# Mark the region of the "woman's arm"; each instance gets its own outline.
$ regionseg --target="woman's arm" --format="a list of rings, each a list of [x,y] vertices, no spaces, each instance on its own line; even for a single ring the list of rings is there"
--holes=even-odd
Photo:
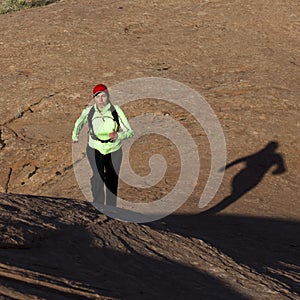
[[[128,120],[125,114],[121,108],[117,106],[115,106],[119,117],[120,128],[117,134],[118,134],[118,139],[120,140],[124,140],[129,138],[133,136],[134,134],[133,130],[130,125]]]
[[[89,112],[91,108],[91,106],[83,110],[79,118],[76,120],[72,134],[72,138],[73,142],[77,142],[78,141],[80,132],[83,126],[87,123],[88,115]]]

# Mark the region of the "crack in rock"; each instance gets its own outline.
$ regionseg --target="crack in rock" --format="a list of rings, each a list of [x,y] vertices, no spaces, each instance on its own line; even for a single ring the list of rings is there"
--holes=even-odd
[[[29,179],[34,175],[35,175],[37,171],[39,168],[40,167],[34,166],[35,169],[30,173],[28,175],[28,179]]]
[[[37,101],[29,105],[25,108],[23,109],[19,109],[18,113],[13,117],[5,121],[4,123],[0,124],[0,126],[6,126],[7,128],[7,125],[15,121],[15,120],[20,118],[23,117],[26,112],[34,112],[33,107],[39,105],[43,100],[48,99],[55,96],[55,95],[59,94],[65,90],[60,90],[62,91],[53,92],[48,95],[41,98]]]
[[[7,178],[7,180],[5,186],[5,193],[8,193],[8,190],[11,177],[12,173],[12,168],[9,168],[9,172]]]
[[[6,140],[2,139],[2,130],[0,130],[0,150],[2,150],[6,145],[5,141]]]

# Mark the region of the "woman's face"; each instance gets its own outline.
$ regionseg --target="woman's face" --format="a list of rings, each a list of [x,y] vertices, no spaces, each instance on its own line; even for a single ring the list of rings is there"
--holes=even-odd
[[[101,109],[106,105],[108,101],[108,97],[106,93],[104,92],[102,92],[98,94],[94,97],[95,99],[95,101],[99,109]]]

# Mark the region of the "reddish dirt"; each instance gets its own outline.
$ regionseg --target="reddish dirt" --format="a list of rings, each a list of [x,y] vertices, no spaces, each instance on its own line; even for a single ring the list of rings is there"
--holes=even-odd
[[[242,2],[236,0],[168,1],[122,1],[70,0],[7,14],[0,16],[1,33],[0,46],[1,65],[0,84],[0,212],[1,216],[0,265],[0,296],[4,299],[139,299],[167,298],[216,299],[299,299],[300,268],[299,243],[299,126],[300,6],[298,0]],[[210,146],[204,131],[184,109],[156,99],[145,99],[123,106],[128,118],[149,113],[162,117],[167,115],[184,124],[198,146],[201,165],[201,172],[193,193],[182,207],[165,219],[143,225],[126,223],[107,218],[89,204],[78,187],[73,170],[71,132],[80,112],[90,102],[93,85],[102,82],[111,86],[127,80],[143,77],[169,78],[184,84],[201,94],[213,109],[223,128],[227,146],[227,163],[248,157],[227,170],[219,190],[207,207],[199,209],[197,205],[210,171]],[[159,152],[167,159],[168,171],[164,179],[149,189],[138,189],[120,182],[120,195],[132,201],[154,201],[172,190],[179,174],[180,160],[170,143],[157,136],[147,136],[136,143],[130,154],[133,169],[142,176],[149,172],[148,157]],[[272,141],[279,145],[276,150],[261,152]],[[272,174],[281,159],[285,172]]]

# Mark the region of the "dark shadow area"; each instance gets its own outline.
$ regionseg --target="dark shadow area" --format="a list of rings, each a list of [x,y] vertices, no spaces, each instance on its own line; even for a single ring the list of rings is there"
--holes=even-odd
[[[68,199],[63,199],[10,195],[11,199],[18,197],[17,203],[12,201],[10,206],[6,205],[1,207],[1,215],[18,213],[22,221],[17,222],[13,220],[8,224],[11,229],[25,227],[29,230],[31,235],[36,239],[42,234],[43,239],[36,243],[30,244],[27,248],[15,249],[0,248],[0,263],[10,267],[8,271],[18,267],[17,274],[24,276],[9,276],[10,272],[1,272],[0,283],[2,287],[33,296],[49,299],[97,299],[96,294],[117,299],[250,299],[230,288],[226,283],[206,273],[185,265],[162,258],[156,259],[142,255],[125,243],[126,251],[120,252],[113,248],[97,245],[109,240],[109,236],[105,236],[102,232],[91,233],[83,224],[65,224],[65,220],[60,216],[61,212],[57,210],[62,204],[74,209],[69,213],[76,213],[79,222],[87,216],[99,215],[91,205]],[[26,202],[31,201],[33,207],[39,205],[47,210],[46,215],[40,215],[41,223],[34,225],[26,219],[27,215],[13,208]],[[49,230],[48,235],[41,226],[41,224],[55,224],[56,230]],[[110,220],[104,217],[99,228],[110,225],[106,222],[119,222],[114,220]],[[25,281],[27,271],[29,280],[35,277],[35,281]],[[88,292],[89,296],[82,294]],[[37,213],[33,210],[33,214]]]
[[[237,262],[248,266],[261,274],[265,274],[276,280],[284,283],[291,292],[300,293],[300,222],[281,219],[217,214],[241,197],[260,183],[264,176],[273,167],[272,175],[285,173],[286,169],[282,155],[276,151],[279,145],[276,141],[271,141],[260,151],[251,155],[236,160],[228,164],[225,168],[226,169],[240,163],[245,163],[245,167],[235,175],[232,181],[232,193],[219,203],[211,208],[197,215],[172,215],[165,218],[161,221],[154,222],[148,226],[158,229],[170,231],[188,237],[195,237],[203,240],[235,260]]]
[[[215,247],[223,253],[230,257],[240,264],[246,265],[261,274],[265,274],[278,281],[285,284],[288,290],[295,293],[300,294],[300,222],[285,220],[255,217],[222,215],[174,215],[166,217],[163,221],[152,223],[150,227],[160,230],[164,230],[182,235],[188,237],[196,237]]]
[[[204,212],[203,214],[214,214],[219,212],[227,207],[236,201],[241,197],[259,184],[265,175],[273,167],[275,168],[272,172],[273,175],[277,175],[282,174],[286,171],[286,167],[283,158],[281,154],[276,152],[279,145],[277,141],[270,141],[264,148],[258,152],[253,154],[236,160],[232,162],[225,166],[225,170],[237,164],[244,163],[245,167],[233,177],[231,185],[232,189],[231,194],[224,199],[219,203]]]

